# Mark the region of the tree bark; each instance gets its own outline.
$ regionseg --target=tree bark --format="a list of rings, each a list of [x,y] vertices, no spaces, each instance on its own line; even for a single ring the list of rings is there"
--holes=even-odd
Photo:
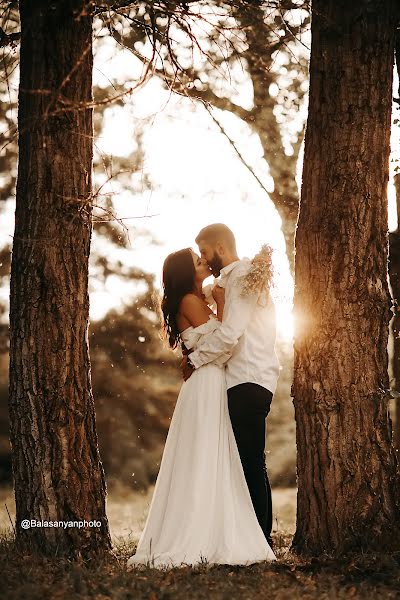
[[[399,394],[400,392],[400,165],[398,164],[396,173],[394,177],[394,182],[396,194],[397,218],[397,230],[389,234],[389,269],[390,281],[394,303],[394,316],[392,320],[393,350],[393,357],[392,361],[393,373],[393,382],[392,389]],[[400,396],[397,396],[395,402],[395,417],[394,440],[395,446],[398,452],[400,451]],[[398,100],[400,103],[400,32],[397,28],[395,47],[396,65],[398,77]]]
[[[16,538],[20,545],[46,553],[65,554],[84,557],[107,551],[112,546],[105,509],[106,484],[98,448],[88,346],[89,299],[88,294],[88,265],[92,226],[91,220],[92,120],[92,19],[83,0],[63,0],[56,3],[49,0],[20,0],[22,38],[21,43],[19,106],[19,159],[10,292],[10,386],[9,393],[10,431],[16,504]],[[99,521],[99,527],[20,527],[23,519],[42,521]]]
[[[395,531],[399,524],[397,465],[393,446],[388,404],[387,344],[391,302],[387,276],[387,188],[388,184],[395,25],[395,0],[382,0],[372,3],[368,0],[313,0],[309,112],[306,132],[302,190],[296,242],[295,289],[296,336],[293,392],[297,432],[298,462],[297,528],[292,547],[302,553],[338,552],[396,543]]]
[[[394,304],[394,315],[391,323],[393,339],[393,358],[392,362],[393,374],[393,382],[392,389],[400,395],[400,173],[396,173],[394,180],[395,185],[398,223],[397,230],[390,233],[389,238],[389,267],[390,281]],[[396,396],[395,405],[395,416],[394,439],[395,446],[398,452],[400,449],[400,396]]]

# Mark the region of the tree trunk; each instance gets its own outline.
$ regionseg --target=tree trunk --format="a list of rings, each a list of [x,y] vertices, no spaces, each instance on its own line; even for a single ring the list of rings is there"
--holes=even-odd
[[[394,303],[394,316],[392,322],[393,348],[393,357],[392,361],[393,371],[393,382],[392,389],[399,394],[400,392],[400,165],[398,164],[396,173],[394,177],[394,182],[396,194],[397,218],[397,230],[389,234],[389,267],[390,281]],[[398,452],[400,451],[400,396],[397,396],[395,402],[395,419],[394,440],[395,446]],[[397,94],[400,100],[400,32],[397,28],[395,47],[396,65],[398,77],[398,92]]]
[[[306,553],[335,552],[377,546],[382,549],[389,538],[396,544],[395,529],[398,525],[396,456],[393,448],[388,402],[387,344],[391,301],[387,281],[387,187],[388,183],[395,25],[395,0],[382,0],[372,3],[368,0],[314,0],[313,5],[309,116],[306,130],[303,180],[298,227],[296,235],[295,310],[297,321],[293,392],[297,430],[298,474],[297,527],[292,548]]]
[[[92,107],[92,19],[83,0],[63,0],[56,3],[49,0],[20,0],[22,38],[21,43],[19,110],[19,159],[10,297],[10,430],[16,503],[16,536],[20,545],[45,553],[58,553],[85,557],[108,550],[111,544],[105,508],[106,483],[98,449],[88,347],[88,264],[91,234]],[[97,521],[99,526],[69,527],[20,527],[23,519],[42,521]]]
[[[282,221],[282,232],[284,236],[287,255],[291,272],[294,273],[294,243],[299,205],[299,194],[296,179],[296,173],[299,151],[303,138],[303,133],[299,134],[297,140],[293,144],[293,154],[289,156],[285,151],[281,127],[276,116],[277,100],[270,93],[270,87],[272,83],[278,84],[277,75],[272,68],[275,59],[273,50],[273,46],[268,46],[264,37],[265,17],[263,9],[255,3],[249,6],[245,3],[239,4],[234,14],[246,33],[247,48],[243,54],[251,80],[253,88],[253,108],[246,120],[254,132],[258,134],[263,150],[265,160],[274,183],[274,190],[269,195]],[[300,86],[297,90],[299,105],[304,93]]]
[[[397,230],[389,234],[389,246],[390,250],[389,257],[389,265],[390,281],[394,303],[394,316],[392,320],[393,350],[393,359],[392,363],[393,369],[393,382],[392,389],[399,394],[400,392],[400,173],[396,173],[394,180],[396,192],[396,197],[398,224]],[[395,402],[395,415],[394,442],[398,452],[400,449],[400,396],[397,396]]]
[[[262,70],[259,64],[252,63],[248,60],[248,68],[252,79],[254,94],[254,101],[253,118],[250,124],[252,128],[259,136],[266,162],[269,168],[270,175],[274,182],[274,190],[269,195],[282,221],[282,232],[284,236],[287,256],[292,275],[294,271],[294,243],[299,205],[299,196],[296,177],[298,154],[302,139],[301,134],[295,146],[295,153],[289,157],[285,152],[279,125],[274,114],[275,98],[271,97],[268,90],[270,85],[276,78],[272,72],[266,70],[262,63]]]

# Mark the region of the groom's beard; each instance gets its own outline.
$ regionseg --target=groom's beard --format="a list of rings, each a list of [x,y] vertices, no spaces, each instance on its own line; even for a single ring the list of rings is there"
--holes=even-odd
[[[213,273],[214,277],[219,277],[221,270],[223,266],[221,259],[217,254],[215,251],[214,254],[212,258],[208,263],[212,270],[212,275]]]

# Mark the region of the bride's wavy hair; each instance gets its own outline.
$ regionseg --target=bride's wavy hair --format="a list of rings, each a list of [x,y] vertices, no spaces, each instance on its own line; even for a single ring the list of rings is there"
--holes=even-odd
[[[163,337],[167,339],[170,346],[173,350],[177,347],[181,340],[180,334],[176,320],[182,298],[187,294],[193,291],[195,282],[195,269],[191,252],[191,248],[185,248],[167,256],[164,262],[163,269],[163,296],[161,302],[161,308],[163,319],[162,331]]]

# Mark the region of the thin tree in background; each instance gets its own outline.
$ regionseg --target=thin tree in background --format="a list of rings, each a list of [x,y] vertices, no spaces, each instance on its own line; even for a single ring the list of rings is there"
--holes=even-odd
[[[229,112],[245,122],[254,133],[258,136],[274,187],[268,194],[282,220],[282,231],[285,239],[287,255],[292,273],[294,266],[294,237],[298,213],[299,197],[296,179],[297,164],[304,131],[303,116],[299,113],[304,103],[307,87],[308,49],[301,40],[309,28],[308,5],[299,0],[294,2],[208,2],[208,10],[198,15],[194,6],[191,13],[193,21],[204,22],[203,27],[208,32],[201,35],[197,32],[198,40],[186,34],[181,44],[171,46],[168,26],[163,9],[155,10],[153,21],[155,33],[151,43],[156,43],[157,53],[160,59],[154,71],[170,89],[182,95],[202,101],[224,135],[230,136],[219,122],[217,113],[213,108]],[[131,8],[130,12],[119,13],[108,19],[107,23],[111,34],[122,47],[127,48],[146,65],[149,61],[149,52],[145,43],[148,36],[148,16],[144,1]],[[253,92],[252,107],[244,107],[234,97],[236,71],[244,72],[249,79]],[[191,60],[189,66],[184,59],[197,45],[202,49],[201,58]],[[282,66],[276,66],[283,57]],[[237,145],[230,139],[237,152]]]
[[[88,265],[92,227],[91,213],[92,139],[92,19],[83,0],[38,1],[20,0],[21,29],[19,113],[19,161],[11,274],[10,309],[10,389],[9,400],[13,469],[16,503],[16,536],[19,543],[47,552],[69,553],[85,556],[109,550],[111,543],[105,508],[106,485],[98,448],[87,336],[89,312],[88,285]],[[23,519],[50,521],[99,521],[99,527],[20,527]]]
[[[300,212],[296,236],[295,309],[297,320],[293,393],[297,428],[298,478],[297,528],[292,547],[299,552],[343,551],[351,548],[358,549],[397,540],[394,532],[399,525],[397,468],[388,409],[387,344],[391,302],[387,280],[387,190],[389,164],[392,88],[396,11],[394,0],[382,0],[372,3],[367,0],[315,0],[313,4],[309,112],[306,133]]]

